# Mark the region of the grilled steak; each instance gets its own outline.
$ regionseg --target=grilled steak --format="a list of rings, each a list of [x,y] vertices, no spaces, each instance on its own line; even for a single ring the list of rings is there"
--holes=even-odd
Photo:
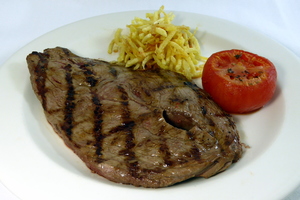
[[[119,65],[110,63],[100,60],[79,57],[67,49],[58,47],[51,49],[46,49],[43,53],[33,52],[27,57],[27,61],[33,89],[41,103],[47,119],[55,131],[63,140],[86,164],[92,171],[114,182],[154,188],[169,186],[193,177],[202,177],[207,178],[225,170],[233,163],[239,160],[242,154],[242,147],[239,140],[239,135],[232,117],[220,109],[205,92],[180,74],[166,70],[134,71]]]

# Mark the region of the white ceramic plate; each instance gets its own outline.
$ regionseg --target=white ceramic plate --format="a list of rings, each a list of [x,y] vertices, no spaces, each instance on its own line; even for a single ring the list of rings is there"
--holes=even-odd
[[[1,91],[0,118],[1,127],[0,142],[0,174],[1,180],[12,192],[23,200],[44,199],[90,199],[150,199],[268,199],[280,199],[293,190],[300,182],[300,159],[298,159],[300,135],[298,117],[300,110],[298,104],[300,97],[298,90],[300,83],[298,76],[300,72],[300,60],[289,51],[281,45],[258,33],[227,21],[197,14],[179,12],[175,12],[176,16],[174,23],[188,25],[193,29],[199,27],[197,36],[201,43],[203,54],[207,57],[214,52],[226,49],[238,48],[257,53],[270,59],[276,65],[278,73],[278,88],[272,101],[264,108],[253,114],[234,116],[240,130],[242,140],[251,147],[246,152],[241,160],[223,173],[208,179],[196,179],[167,188],[157,189],[147,189],[112,183],[90,172],[81,161],[64,145],[62,141],[53,131],[46,121],[41,107],[31,88],[27,66],[25,60],[26,56],[33,51],[41,51],[46,48],[60,46],[68,48],[80,56],[110,60],[116,59],[116,55],[107,55],[107,48],[117,27],[124,28],[136,16],[144,18],[146,11],[118,13],[100,16],[80,21],[55,30],[35,40],[20,50],[7,61],[0,69]]]

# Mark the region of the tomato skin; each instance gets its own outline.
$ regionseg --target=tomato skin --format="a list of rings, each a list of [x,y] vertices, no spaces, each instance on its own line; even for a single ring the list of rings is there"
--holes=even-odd
[[[230,113],[246,113],[254,111],[264,106],[268,102],[270,101],[274,94],[276,88],[277,76],[276,69],[272,62],[265,58],[252,53],[241,50],[234,49],[214,53],[209,57],[204,66],[202,77],[202,81],[203,89],[211,95],[212,99],[226,111]]]

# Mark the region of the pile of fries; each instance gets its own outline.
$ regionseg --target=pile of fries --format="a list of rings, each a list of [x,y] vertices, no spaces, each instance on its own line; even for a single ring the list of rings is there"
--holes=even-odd
[[[177,26],[171,23],[175,16],[173,13],[164,13],[164,5],[159,10],[153,13],[147,13],[145,17],[149,20],[139,18],[135,18],[130,25],[126,25],[129,29],[129,35],[122,35],[122,29],[117,29],[114,38],[109,45],[108,52],[110,54],[119,52],[119,54],[117,62],[124,63],[126,67],[132,67],[135,69],[143,69],[159,67],[163,69],[168,69],[183,74],[189,79],[201,77],[204,63],[206,58],[201,55],[200,47],[198,42],[193,33],[189,32],[190,28],[186,26]]]

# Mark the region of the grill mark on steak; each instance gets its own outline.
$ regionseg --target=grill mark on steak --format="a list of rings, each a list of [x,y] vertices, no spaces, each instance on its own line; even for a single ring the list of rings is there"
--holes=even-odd
[[[164,162],[164,166],[170,166],[174,163],[171,158],[171,156],[168,145],[166,143],[167,139],[163,137],[162,139],[162,143],[160,145],[159,149],[163,156],[162,155]]]
[[[187,135],[189,139],[194,141],[195,139],[194,133],[190,132],[192,131],[187,131]]]
[[[64,68],[66,72],[65,74],[65,78],[68,86],[68,89],[66,98],[65,103],[65,109],[64,114],[65,112],[64,122],[62,126],[62,128],[66,133],[70,140],[72,140],[71,135],[72,135],[73,123],[73,111],[76,105],[74,101],[75,99],[75,93],[72,78],[71,71],[72,73],[72,66],[69,64],[64,67]]]
[[[160,86],[156,88],[153,89],[153,92],[157,92],[162,90],[170,88],[174,88],[176,86],[172,85],[163,85],[161,86]]]
[[[110,132],[116,133],[121,131],[124,132],[125,136],[125,149],[121,150],[119,153],[119,155],[125,156],[125,159],[127,163],[128,170],[131,175],[136,178],[140,178],[140,176],[137,172],[139,171],[139,164],[137,160],[136,159],[135,153],[133,150],[136,144],[135,143],[135,138],[133,133],[133,129],[135,125],[135,121],[131,121],[130,112],[129,108],[128,95],[124,88],[122,86],[118,85],[117,87],[120,93],[120,97],[122,101],[121,103],[122,107],[122,117],[123,121],[122,125],[117,127],[111,131]]]
[[[227,169],[231,164],[238,161],[242,153],[242,149],[234,122],[231,116],[220,109],[205,92],[179,74],[165,70],[147,71],[132,71],[128,68],[103,61],[79,57],[66,49],[60,48],[48,49],[43,53],[32,53],[27,58],[33,89],[43,105],[47,119],[64,141],[86,164],[91,170],[112,181],[127,184],[146,187],[165,187],[198,176],[207,178]],[[36,81],[37,77],[45,77],[44,83],[42,80]],[[59,91],[58,96],[54,96],[55,91]],[[54,103],[57,99],[60,103]]]
[[[90,87],[94,87],[98,82],[99,81],[92,76],[94,75],[93,71],[87,68],[87,67],[91,66],[88,64],[81,64],[80,67],[80,69],[82,69],[84,74],[86,75],[86,82],[88,83]]]
[[[204,114],[204,117],[207,113],[207,110],[205,106],[201,106],[203,116]]]
[[[169,167],[175,164],[175,163],[179,161],[173,160],[171,155],[170,150],[167,144],[167,138],[165,138],[163,132],[164,134],[166,126],[162,126],[160,129],[158,134],[159,134],[161,138],[161,142],[159,147],[159,151],[161,152],[164,164],[162,165],[165,167]],[[157,71],[161,76],[165,84],[155,88],[153,88],[152,92],[158,92],[167,89],[172,89],[176,87],[171,83],[171,82],[168,77],[167,77],[162,73],[159,72],[161,71]],[[167,123],[168,123],[171,125],[180,129],[185,129],[178,125],[175,123],[173,123],[173,120],[169,118],[169,116],[167,110],[163,110],[162,114]],[[175,101],[171,98],[168,99],[172,102]],[[162,168],[160,172],[165,171]],[[149,96],[151,96],[151,93],[148,93]]]
[[[204,98],[203,95],[199,90],[198,86],[196,84],[189,81],[185,81],[184,84],[185,85],[189,87],[196,93],[197,93],[198,97],[200,98]],[[209,98],[209,96],[206,96],[206,98]]]
[[[92,100],[95,106],[94,111],[94,133],[96,141],[97,142],[93,145],[96,147],[96,154],[98,155],[97,160],[98,163],[105,161],[102,157],[103,156],[102,152],[103,148],[102,147],[102,143],[105,138],[105,137],[102,133],[102,126],[103,118],[102,120],[103,111],[101,107],[102,105],[100,102],[100,101],[96,94],[93,94]]]
[[[47,74],[48,60],[46,59],[47,55],[45,54],[39,54],[38,52],[34,52],[31,54],[39,56],[38,67],[34,70],[36,78],[35,80],[37,87],[38,94],[39,94],[42,100],[42,106],[44,110],[47,110],[47,103],[45,93],[46,95],[47,90],[45,86],[45,82],[47,78]]]
[[[70,56],[70,52],[71,53],[68,49],[64,48],[60,49],[63,51],[66,56]],[[72,62],[73,62],[73,61],[72,60]]]
[[[90,76],[86,77],[86,82],[89,83],[90,86],[93,87],[97,84],[98,80],[97,80]]]
[[[113,67],[110,68],[110,73],[115,77],[117,77],[117,70]]]
[[[190,157],[193,157],[195,160],[200,161],[201,157],[201,154],[199,150],[196,146],[197,145],[193,145],[192,148],[191,147],[189,154],[190,152]]]
[[[200,161],[201,157],[201,154],[199,148],[197,148],[196,143],[196,138],[195,134],[191,131],[188,130],[186,133],[187,135],[189,140],[193,141],[193,145],[192,145],[190,150],[187,152],[186,156],[194,158],[196,161]]]
[[[102,134],[102,123],[103,121],[102,116],[103,114],[102,105],[96,93],[91,90],[92,100],[93,103],[95,107],[93,112],[94,116],[94,126],[93,130],[95,138],[95,142],[94,146],[96,147],[96,151],[95,151],[98,157],[96,158],[96,162],[101,163],[107,160],[103,159],[103,155],[102,151],[103,151],[102,143],[106,136]],[[78,65],[80,66],[80,69],[82,69],[84,74],[86,77],[86,82],[89,83],[89,87],[92,89],[98,82],[98,80],[93,77],[95,75],[93,71],[89,69],[90,65],[88,64],[83,63]]]
[[[122,128],[122,131],[124,131],[125,137],[125,149],[121,150],[119,153],[119,155],[121,155],[125,157],[125,160],[127,164],[128,170],[131,175],[136,178],[140,178],[140,176],[137,172],[139,171],[139,164],[137,160],[136,159],[135,153],[133,150],[133,149],[135,146],[133,130],[133,128],[135,124],[133,121],[128,121],[130,122],[125,122]]]
[[[200,100],[198,101],[202,101],[200,99],[207,98],[207,99],[211,99],[209,95],[208,95],[204,97],[203,94],[204,93],[201,93],[196,84],[192,83],[188,81],[184,82],[185,85],[189,87],[195,92],[199,99]],[[201,110],[203,115],[206,116],[207,123],[211,126],[215,126],[215,122],[213,121],[211,117],[207,116],[207,108],[205,106],[201,106]],[[222,115],[222,117],[226,116],[224,115],[226,114]],[[210,114],[212,114],[211,112]]]

